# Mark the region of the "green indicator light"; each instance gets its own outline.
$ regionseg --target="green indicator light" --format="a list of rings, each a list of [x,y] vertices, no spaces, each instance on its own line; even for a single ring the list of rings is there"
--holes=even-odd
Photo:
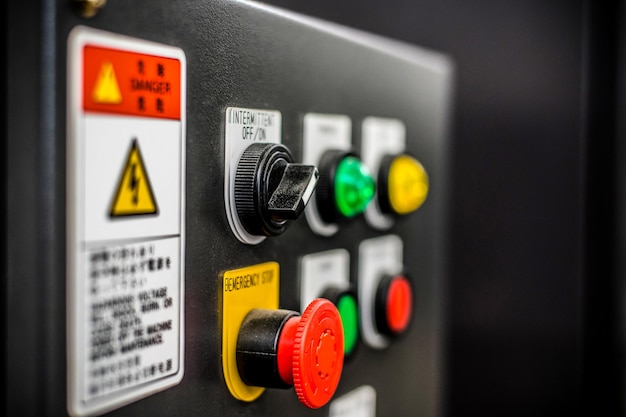
[[[356,345],[358,336],[358,313],[355,299],[350,295],[344,295],[338,300],[337,307],[342,321],[344,333],[344,354],[348,355],[352,352]]]
[[[336,169],[335,182],[335,200],[338,208],[341,214],[348,218],[353,217],[364,212],[367,205],[374,197],[375,189],[375,182],[367,169],[357,157],[348,156],[341,160]]]

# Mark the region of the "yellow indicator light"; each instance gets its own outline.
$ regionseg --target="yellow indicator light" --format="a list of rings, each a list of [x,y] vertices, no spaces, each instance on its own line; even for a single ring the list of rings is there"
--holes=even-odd
[[[429,188],[428,176],[422,165],[415,159],[406,155],[400,155],[393,160],[390,166],[388,180],[388,195],[391,208],[397,213],[402,215],[410,213],[416,210],[423,204],[427,197]]]

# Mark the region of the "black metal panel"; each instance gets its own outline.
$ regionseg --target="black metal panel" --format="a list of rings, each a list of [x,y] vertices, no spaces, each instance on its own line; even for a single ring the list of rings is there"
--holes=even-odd
[[[221,274],[226,270],[276,259],[281,265],[281,307],[298,310],[298,259],[304,254],[337,248],[347,248],[351,255],[351,279],[356,280],[358,244],[364,239],[381,235],[360,219],[345,226],[332,239],[314,236],[302,218],[283,235],[252,247],[237,242],[229,228],[223,200],[224,109],[229,106],[280,110],[283,117],[283,141],[299,161],[302,153],[302,118],[306,112],[348,114],[353,120],[353,143],[360,147],[360,122],[367,116],[400,118],[407,126],[409,152],[418,156],[431,175],[431,193],[427,204],[416,214],[400,220],[390,232],[404,239],[406,268],[413,278],[416,291],[416,312],[408,334],[383,352],[361,347],[345,368],[338,395],[365,384],[374,386],[378,394],[378,415],[439,415],[441,375],[441,321],[439,296],[444,278],[446,194],[446,125],[450,88],[448,76],[403,57],[273,12],[261,10],[252,4],[226,1],[110,2],[95,18],[86,21],[73,12],[68,2],[46,2],[37,17],[17,9],[10,56],[20,56],[18,38],[33,48],[10,68],[11,79],[24,81],[13,86],[8,99],[15,103],[9,137],[10,170],[9,185],[10,211],[9,244],[9,378],[16,382],[8,387],[8,415],[66,415],[65,240],[66,57],[68,33],[79,24],[183,48],[187,58],[187,244],[186,265],[185,376],[179,385],[110,413],[117,416],[160,416],[193,415],[248,416],[327,415],[327,407],[316,411],[303,408],[292,391],[269,390],[256,402],[245,404],[230,396],[221,372]],[[20,74],[18,63],[30,69]],[[24,33],[30,26],[40,34]]]
[[[586,242],[603,248],[595,251],[603,260],[607,233],[597,233],[592,241],[585,234],[586,179],[587,143],[595,144],[594,166],[601,168],[591,183],[597,196],[606,179],[602,173],[610,160],[601,157],[612,139],[601,134],[584,133],[585,116],[595,114],[603,133],[612,127],[603,123],[613,111],[613,103],[598,97],[591,106],[586,102],[590,83],[607,84],[606,53],[614,40],[614,20],[624,18],[614,13],[614,2],[510,0],[506,1],[422,0],[339,2],[331,0],[266,0],[270,3],[445,52],[454,57],[458,73],[452,141],[452,211],[449,291],[447,295],[448,341],[447,408],[451,416],[474,415],[495,416],[575,414],[586,401],[595,415],[607,396],[590,398],[582,386],[583,341],[598,345],[596,357],[607,366],[605,332],[606,281],[597,268],[585,277]],[[583,333],[585,315],[591,311],[599,312],[591,325],[601,325],[600,340],[587,339]],[[597,40],[589,45],[589,5],[601,12],[595,22]],[[596,203],[598,227],[607,228],[602,203]],[[589,386],[603,386],[597,392],[605,392],[606,378],[588,380]],[[596,293],[593,306],[586,307],[588,283]],[[585,47],[596,50],[603,63],[584,53]],[[600,68],[599,77],[588,78],[589,65]],[[588,367],[598,375],[602,373],[591,362]],[[607,266],[600,261],[594,267]]]
[[[617,60],[614,74],[614,88],[608,91],[614,95],[616,110],[607,116],[615,123],[612,127],[615,131],[611,148],[614,152],[610,166],[614,174],[614,180],[611,184],[612,188],[610,192],[613,218],[615,222],[609,230],[611,250],[608,254],[612,265],[612,272],[609,299],[611,303],[610,319],[604,329],[609,328],[610,335],[607,348],[603,353],[610,354],[609,360],[603,363],[610,368],[607,384],[611,384],[609,392],[609,405],[615,407],[614,415],[626,415],[626,398],[623,394],[626,387],[626,316],[625,312],[626,302],[626,259],[623,255],[626,250],[626,166],[624,162],[626,158],[626,56],[623,52],[626,44],[626,2],[622,1],[612,11],[617,15],[611,16],[609,21],[616,25],[613,29],[617,34],[617,42],[611,43],[611,47],[604,51]],[[602,385],[599,390],[597,398],[604,399],[602,389],[607,385]]]
[[[6,144],[6,180],[6,256],[6,298],[4,303],[6,311],[6,355],[4,361],[7,370],[6,399],[11,414],[46,415],[47,406],[64,404],[64,397],[46,387],[64,382],[64,310],[63,297],[65,285],[62,278],[64,237],[62,200],[63,192],[57,181],[63,174],[59,159],[56,126],[55,77],[57,73],[54,30],[56,23],[55,4],[37,1],[30,4],[13,2],[7,3],[6,28],[7,37],[6,84],[6,128],[2,139]]]
[[[584,401],[581,388],[584,283],[583,190],[586,151],[582,128],[584,113],[611,111],[611,104],[584,108],[583,71],[590,57],[584,55],[583,2],[423,0],[339,2],[332,0],[293,1],[267,0],[271,3],[449,53],[459,65],[452,150],[454,174],[450,191],[453,196],[452,254],[448,259],[452,272],[448,296],[450,330],[447,405],[451,415],[543,415],[575,413]],[[311,46],[303,33],[288,31],[290,39],[279,39],[286,26],[255,20],[251,11],[241,14],[213,2],[117,2],[111,1],[101,14],[89,22],[69,13],[68,2],[9,2],[8,165],[8,255],[8,338],[11,414],[28,415],[63,414],[65,397],[64,324],[64,279],[62,255],[55,254],[54,268],[27,263],[49,249],[63,250],[64,245],[58,231],[52,245],[40,239],[38,221],[64,229],[64,142],[65,40],[70,26],[80,23],[188,48],[189,65],[209,73],[193,75],[200,88],[189,97],[189,143],[197,154],[192,165],[204,170],[189,173],[190,188],[201,192],[188,223],[196,236],[210,232],[223,236],[228,224],[223,214],[211,228],[204,216],[221,208],[210,198],[221,194],[220,160],[208,144],[223,133],[210,109],[228,102],[243,106],[241,89],[257,92],[235,81],[238,59],[249,66],[251,59],[224,48],[229,42],[242,46],[237,34],[244,33],[257,49],[268,44],[254,38],[257,31],[281,40],[270,51],[294,40],[296,51]],[[161,395],[173,401],[158,400],[164,413],[186,414],[176,406],[181,390],[190,394],[186,409],[219,413],[238,403],[208,396],[215,390],[224,392],[219,362],[212,359],[219,333],[208,333],[188,344],[188,359],[202,363],[202,369],[191,369],[194,380]],[[208,315],[205,304],[214,294],[206,284],[223,252],[215,253],[195,239],[194,256],[199,255],[187,297],[188,330],[199,324],[209,329],[217,323],[218,308]],[[278,60],[280,53],[273,53],[270,66],[253,63],[250,71],[263,77],[275,71],[300,79],[300,63]],[[44,140],[38,126],[43,112],[55,119],[54,155],[32,153]],[[57,89],[40,89],[39,61],[53,53]],[[36,194],[44,185],[56,195],[53,207],[45,207]],[[297,142],[298,121],[285,126],[286,141]],[[132,406],[133,413],[152,410],[155,400],[149,399]],[[286,101],[297,101],[301,91],[284,88],[279,95]],[[55,18],[45,27],[42,20],[56,6],[59,10],[58,35]],[[345,109],[334,91],[328,111]],[[258,98],[256,104],[277,108],[271,96]],[[310,109],[327,111],[322,98],[308,104]],[[39,320],[42,299],[45,303],[49,327]],[[602,356],[607,327],[603,325],[597,352]],[[607,290],[597,285],[598,297],[593,298],[601,307]],[[55,42],[55,51],[43,51],[44,40]],[[59,178],[39,167],[43,158]],[[601,152],[603,137],[589,137]],[[201,53],[206,44],[212,44],[211,53]],[[370,354],[376,360],[384,360],[385,354]],[[205,173],[214,175],[207,188]],[[56,95],[57,106],[46,105]],[[617,263],[617,280],[623,268]],[[232,97],[225,92],[233,85]],[[603,312],[595,322],[602,324]],[[302,93],[318,92],[315,87]]]
[[[586,238],[588,243],[586,248],[585,323],[583,386],[588,402],[588,411],[610,416],[623,415],[623,389],[620,362],[622,356],[618,342],[623,332],[623,271],[620,264],[623,249],[620,226],[623,221],[622,191],[623,175],[621,169],[623,158],[623,135],[621,119],[623,113],[621,88],[623,69],[623,35],[619,34],[623,27],[623,1],[604,4],[588,2],[585,16],[587,39],[585,47],[586,63],[585,79],[586,91],[585,139],[587,148],[586,185]]]

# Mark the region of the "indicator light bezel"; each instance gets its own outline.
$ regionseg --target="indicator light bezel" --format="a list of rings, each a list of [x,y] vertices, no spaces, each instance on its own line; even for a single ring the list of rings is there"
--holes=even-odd
[[[342,324],[344,329],[344,352],[345,360],[351,359],[356,351],[360,343],[360,316],[358,298],[355,290],[351,288],[347,288],[329,287],[323,291],[321,297],[329,300],[336,306],[342,320]],[[352,300],[352,305],[351,305],[354,315],[353,320],[347,323],[341,307],[343,301],[348,300]]]
[[[320,177],[316,194],[316,203],[321,219],[328,223],[341,223],[355,218],[363,214],[368,206],[372,201],[376,193],[376,182],[357,153],[352,150],[337,150],[333,149],[327,151],[323,154],[319,164]],[[371,195],[367,202],[363,204],[362,208],[352,213],[347,213],[342,210],[341,205],[337,200],[342,197],[338,195],[338,186],[337,181],[342,162],[352,160],[352,157],[360,163],[360,171],[363,176],[368,176],[371,180],[372,190]]]
[[[418,159],[411,155],[403,152],[402,154],[386,155],[381,159],[380,166],[378,173],[378,181],[377,202],[381,213],[392,216],[395,218],[410,214],[418,210],[427,201],[430,186],[428,174],[422,163]],[[402,205],[399,200],[403,197],[391,183],[397,175],[403,175],[393,168],[400,159],[409,159],[417,168],[420,171],[418,175],[423,175],[426,189],[423,197],[417,198],[418,202],[412,202],[412,207],[408,208],[400,207],[408,204],[404,203]],[[404,195],[404,197],[413,197],[409,196]]]
[[[375,312],[374,310],[376,328],[382,334],[392,337],[396,337],[406,332],[410,325],[413,318],[414,300],[414,290],[411,281],[405,273],[389,275],[382,278],[379,283],[375,298]],[[401,306],[393,305],[399,302],[405,304]],[[396,307],[400,307],[403,311],[398,312]],[[403,294],[398,294],[397,291],[403,291]],[[398,295],[401,297],[399,300]]]

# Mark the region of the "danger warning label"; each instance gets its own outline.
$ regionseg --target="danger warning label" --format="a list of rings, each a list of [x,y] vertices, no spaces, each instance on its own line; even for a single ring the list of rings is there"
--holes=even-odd
[[[69,106],[68,147],[68,304],[68,412],[74,416],[89,416],[103,413],[178,384],[184,374],[185,168],[185,55],[181,49],[80,27],[72,31],[68,43],[68,100]]]
[[[122,101],[122,97],[116,77],[113,65],[109,60],[102,63],[92,95],[92,99],[95,103],[106,104],[120,104]]]
[[[110,210],[110,217],[116,217],[150,214],[158,214],[158,208],[152,190],[149,179],[136,138],[134,138],[125,163],[124,168],[121,174]]]
[[[180,60],[134,52],[91,45],[85,45],[84,52],[83,106],[85,110],[98,112],[172,119],[180,119],[181,111],[181,67]]]

